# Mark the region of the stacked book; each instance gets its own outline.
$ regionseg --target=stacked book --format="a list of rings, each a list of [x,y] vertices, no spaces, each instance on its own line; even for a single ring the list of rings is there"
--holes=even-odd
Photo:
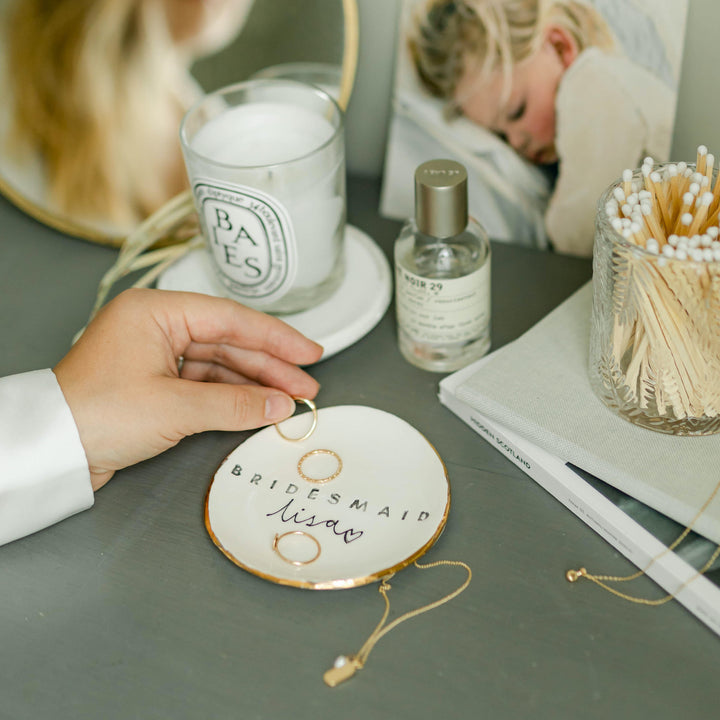
[[[440,401],[615,547],[707,625],[720,635],[720,588],[713,580],[713,573],[699,575],[697,570],[720,542],[720,495],[707,504],[719,481],[720,435],[701,437],[676,437],[637,427],[610,411],[592,392],[587,373],[592,290],[589,282],[519,339],[440,381]],[[693,530],[692,536],[672,552],[666,546],[690,524]]]

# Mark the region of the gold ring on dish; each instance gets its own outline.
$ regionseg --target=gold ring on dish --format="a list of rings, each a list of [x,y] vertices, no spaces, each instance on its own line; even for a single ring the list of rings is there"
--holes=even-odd
[[[305,480],[312,483],[321,484],[328,482],[338,477],[342,470],[343,464],[339,455],[332,450],[319,448],[310,451],[303,455],[298,462],[297,466],[297,470],[300,476]],[[307,475],[303,470],[303,464],[310,456],[323,454],[333,456],[337,462],[337,468],[334,473],[326,477],[317,478]]]
[[[295,566],[302,566],[310,564],[314,562],[320,557],[321,551],[321,546],[318,540],[311,534],[304,531],[295,530],[297,531],[291,531],[281,534],[275,534],[272,545],[272,550],[277,553],[282,560]],[[315,543],[317,550],[316,554],[311,559],[302,561],[298,560],[293,560],[285,556],[280,549],[279,544],[282,539],[292,535],[296,535],[305,536],[309,538]]]

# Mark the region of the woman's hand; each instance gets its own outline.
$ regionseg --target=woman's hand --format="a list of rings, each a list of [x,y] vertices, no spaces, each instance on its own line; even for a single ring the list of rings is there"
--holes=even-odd
[[[104,307],[68,354],[53,369],[76,422],[89,465],[93,490],[99,489],[120,469],[154,456],[177,444],[185,436],[208,430],[238,431],[274,423],[293,415],[295,404],[291,396],[316,397],[319,384],[298,366],[319,361],[323,348],[277,318],[245,307],[233,301],[190,293],[153,290],[128,290]]]

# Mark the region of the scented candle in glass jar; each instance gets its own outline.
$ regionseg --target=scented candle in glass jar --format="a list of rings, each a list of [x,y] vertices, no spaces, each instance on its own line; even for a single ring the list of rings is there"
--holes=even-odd
[[[268,312],[293,313],[312,308],[327,299],[339,286],[344,274],[345,189],[343,114],[336,102],[320,88],[291,80],[263,79],[237,84],[207,95],[185,114],[180,133],[187,169],[208,250],[217,276],[228,294],[243,303]]]

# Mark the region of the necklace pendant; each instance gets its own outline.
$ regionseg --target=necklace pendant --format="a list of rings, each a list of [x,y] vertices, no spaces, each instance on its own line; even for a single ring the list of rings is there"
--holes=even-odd
[[[353,656],[340,655],[335,661],[332,668],[325,672],[323,678],[325,683],[330,687],[334,687],[347,680],[355,674],[356,670],[360,667]]]

